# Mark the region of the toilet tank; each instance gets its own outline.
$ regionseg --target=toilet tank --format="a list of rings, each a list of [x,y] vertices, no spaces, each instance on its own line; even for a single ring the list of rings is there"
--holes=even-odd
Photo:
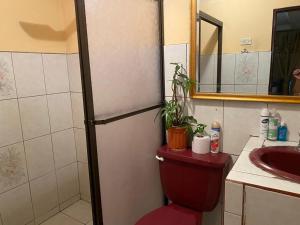
[[[164,159],[160,163],[160,173],[162,186],[165,194],[168,198],[170,200],[175,204],[202,212],[213,210],[217,205],[222,189],[223,191],[225,174],[229,166],[230,160],[231,159],[229,155],[225,153],[220,153],[216,154],[210,153],[202,155],[194,153],[190,150],[188,150],[177,152],[169,150],[166,146],[158,150],[157,155]]]

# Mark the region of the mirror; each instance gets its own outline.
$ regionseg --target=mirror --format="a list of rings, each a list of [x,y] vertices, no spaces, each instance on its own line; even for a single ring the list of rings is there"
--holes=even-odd
[[[193,98],[207,99],[238,100],[278,102],[300,103],[300,0],[286,1],[270,1],[248,0],[243,1],[229,0],[192,0],[192,21],[190,61],[190,75],[197,82],[191,94]]]

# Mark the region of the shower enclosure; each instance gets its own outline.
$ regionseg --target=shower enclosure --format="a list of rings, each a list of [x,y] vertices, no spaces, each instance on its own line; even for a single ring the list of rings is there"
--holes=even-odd
[[[61,225],[70,224],[75,225],[92,223],[87,155],[85,135],[82,93],[74,1],[70,0],[49,0],[41,1],[29,0],[25,1],[7,0],[1,2],[0,55],[0,197],[0,225],[57,224]]]
[[[159,117],[154,121],[164,99],[164,92],[161,13],[162,1],[150,0],[30,0],[24,1],[6,0],[1,2],[0,53],[0,225],[133,225],[140,217],[163,204],[163,196],[160,183],[158,163],[155,159],[156,151],[164,142],[164,128]]]

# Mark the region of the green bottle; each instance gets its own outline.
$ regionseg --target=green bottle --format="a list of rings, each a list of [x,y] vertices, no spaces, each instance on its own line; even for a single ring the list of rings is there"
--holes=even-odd
[[[276,114],[276,110],[272,110],[271,115],[269,119],[269,125],[268,136],[268,140],[275,141],[277,140],[278,134],[278,118],[276,118],[277,112]]]

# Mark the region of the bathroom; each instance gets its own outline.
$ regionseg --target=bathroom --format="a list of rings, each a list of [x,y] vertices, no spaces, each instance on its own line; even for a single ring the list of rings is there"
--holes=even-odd
[[[277,36],[289,29],[296,33],[300,28],[300,0],[243,1],[229,0],[60,0],[28,1],[4,0],[1,7],[0,80],[0,225],[177,225],[294,225],[299,224],[300,196],[300,162],[297,147],[300,137],[300,99],[298,89],[300,75],[296,74],[297,62],[289,58],[287,69],[292,76],[287,76],[278,81],[282,69],[276,49],[279,44]],[[222,167],[219,172],[191,174],[188,178],[201,176],[191,181],[191,186],[207,191],[212,196],[200,201],[201,207],[207,203],[205,210],[196,210],[186,202],[182,204],[172,195],[165,181],[165,170],[170,158],[179,159],[181,155],[191,157],[190,161],[207,159],[216,167]],[[186,101],[186,109],[183,113],[197,120],[186,117],[192,125],[196,124],[200,139],[210,146],[196,148],[190,141],[184,140],[188,150],[178,151],[171,150],[171,135],[167,131],[171,124],[159,115],[167,110],[168,102],[174,99],[174,62],[179,64],[178,74],[192,84],[188,91],[179,92],[179,100],[176,104]],[[289,164],[285,151],[295,155],[295,160],[290,163],[294,176],[272,170],[261,164],[256,154],[278,149],[281,158],[272,165],[282,168]],[[171,178],[181,177],[181,171],[171,165]],[[300,36],[294,35],[294,50],[299,54]],[[275,117],[283,123],[276,124],[275,135],[271,132],[271,121]],[[212,147],[210,133],[217,133],[217,147]],[[263,124],[263,110],[268,110],[268,127]],[[176,191],[182,190],[180,178]],[[214,183],[208,178],[221,177]],[[206,152],[214,150],[218,154]]]

